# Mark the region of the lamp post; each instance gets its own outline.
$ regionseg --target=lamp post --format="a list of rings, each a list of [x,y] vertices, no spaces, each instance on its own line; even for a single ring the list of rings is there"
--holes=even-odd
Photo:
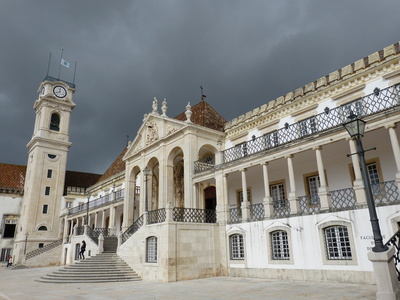
[[[85,225],[88,225],[89,209],[89,204],[90,196],[91,196],[89,192],[86,193],[87,199],[87,203],[86,216]]]
[[[382,237],[373,197],[365,160],[363,145],[362,146],[361,138],[364,134],[365,126],[366,122],[359,118],[352,112],[351,112],[346,123],[342,124],[348,132],[351,137],[355,139],[356,143],[357,150],[357,154],[359,158],[361,171],[365,189],[367,204],[368,207],[375,245],[372,249],[373,252],[383,252],[389,249],[383,243],[383,239]]]
[[[144,177],[145,175],[145,212],[148,212],[148,177],[150,173],[150,169],[146,166],[143,170],[143,172],[142,170]]]

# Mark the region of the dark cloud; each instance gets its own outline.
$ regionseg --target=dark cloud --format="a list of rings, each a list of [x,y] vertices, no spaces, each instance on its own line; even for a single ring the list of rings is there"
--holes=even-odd
[[[75,80],[77,87],[74,100],[77,105],[73,112],[69,137],[73,143],[69,156],[68,168],[72,170],[103,173],[126,145],[126,135],[133,139],[145,114],[150,112],[153,97],[167,98],[169,110],[167,114],[172,117],[182,112],[189,101],[193,104],[200,100],[200,84],[204,87],[208,103],[229,120],[329,73],[398,41],[400,24],[398,1],[374,1],[370,0],[338,1],[313,0],[293,1],[245,1],[231,0],[209,1],[55,1],[12,1],[0,0],[0,38],[1,42],[0,61],[0,133],[2,141],[0,150],[1,162],[26,165],[27,157],[26,145],[32,135],[35,115],[32,109],[38,86],[46,75],[49,52],[53,52],[49,75],[57,76],[59,70],[60,48],[64,47],[64,58],[73,65],[78,62]],[[73,69],[61,68],[61,79],[73,81]]]

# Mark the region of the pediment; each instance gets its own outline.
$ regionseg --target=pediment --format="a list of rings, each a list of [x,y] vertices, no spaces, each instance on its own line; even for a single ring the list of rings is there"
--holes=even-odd
[[[134,140],[128,144],[128,150],[125,156],[124,155],[124,160],[138,152],[172,135],[177,132],[184,127],[188,125],[188,123],[156,114],[149,114],[144,116],[143,122]]]

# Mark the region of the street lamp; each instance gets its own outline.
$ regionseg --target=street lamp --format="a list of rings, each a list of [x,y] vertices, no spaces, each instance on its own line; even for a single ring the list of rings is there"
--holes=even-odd
[[[148,212],[148,177],[150,174],[150,170],[147,166],[142,170],[143,174],[145,177],[145,212]]]
[[[86,216],[85,225],[88,225],[89,209],[89,202],[90,196],[91,196],[89,192],[86,193],[87,199],[87,203]]]
[[[383,241],[380,228],[372,193],[371,185],[370,183],[364,154],[365,152],[362,145],[361,138],[364,134],[365,126],[366,122],[359,118],[351,111],[347,121],[343,125],[348,132],[351,137],[355,139],[357,148],[357,154],[359,158],[361,171],[365,189],[367,203],[368,207],[375,245],[372,249],[373,252],[383,252],[389,249],[383,243]]]

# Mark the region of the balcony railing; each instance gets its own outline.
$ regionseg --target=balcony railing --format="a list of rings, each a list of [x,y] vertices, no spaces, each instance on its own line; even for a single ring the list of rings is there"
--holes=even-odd
[[[393,246],[395,249],[394,257],[395,267],[397,274],[399,282],[400,280],[400,230],[399,230],[391,237],[385,245],[388,246]]]
[[[342,189],[331,191],[330,193],[331,197],[332,207],[340,209],[341,208],[350,208],[355,207],[356,203],[355,193],[353,188],[344,188],[346,189]]]
[[[117,191],[98,198],[93,200],[89,201],[89,210],[100,207],[104,205],[106,205],[112,202],[118,202],[124,200],[124,189],[122,189]],[[85,212],[87,209],[87,203],[80,203],[80,205],[69,209],[68,214],[69,215],[78,214],[76,213]]]
[[[123,244],[127,239],[128,241],[129,237],[133,235],[136,231],[142,227],[144,222],[143,221],[144,218],[142,214],[121,236],[121,244]]]
[[[166,212],[164,208],[156,210],[150,211],[149,211],[147,215],[148,220],[147,223],[150,224],[161,223],[165,221],[166,219]]]
[[[319,213],[321,208],[320,199],[318,195],[302,196],[297,198],[299,203],[299,211],[291,213],[290,202],[288,199],[276,200],[273,201],[273,210],[270,216],[265,215],[264,207],[262,203],[255,204],[250,206],[250,218],[252,221],[257,220],[261,220],[267,218],[284,218],[294,216]],[[393,202],[400,203],[400,195],[397,183],[394,181],[395,180],[381,183],[371,186],[375,203],[378,206]],[[332,206],[328,210],[332,211],[335,209],[341,209],[348,210],[357,208],[357,203],[355,193],[353,188],[347,188],[336,190],[330,192]],[[237,207],[229,209],[230,223],[238,223],[242,222],[242,209]]]
[[[215,156],[213,155],[201,159],[197,161],[195,161],[194,166],[194,171],[195,173],[211,169],[215,166]]]
[[[288,123],[285,127],[257,138],[253,137],[252,140],[245,142],[223,151],[223,161],[226,163],[234,161],[250,155],[278,147],[291,142],[297,140],[340,126],[346,121],[351,111],[361,118],[370,115],[386,110],[399,105],[400,85],[396,85],[383,89],[375,89],[374,93],[368,95],[350,103],[332,109],[326,108],[324,112],[313,117],[290,125]]]
[[[206,209],[184,208],[174,207],[173,210],[173,220],[177,222],[203,223],[216,223],[217,219],[216,212],[215,210]]]

